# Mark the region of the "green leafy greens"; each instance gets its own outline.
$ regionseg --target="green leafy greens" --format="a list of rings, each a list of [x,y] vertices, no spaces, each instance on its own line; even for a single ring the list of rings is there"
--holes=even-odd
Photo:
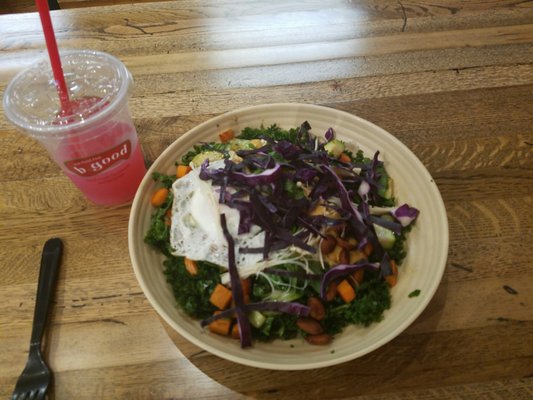
[[[211,294],[217,284],[221,283],[221,273],[227,271],[216,265],[203,261],[196,261],[198,265],[198,273],[193,275],[185,268],[184,257],[173,255],[170,243],[170,227],[169,214],[173,201],[172,190],[162,206],[154,208],[149,229],[144,238],[145,242],[156,248],[166,256],[164,263],[164,271],[167,281],[172,288],[176,301],[185,313],[193,318],[204,319],[212,316],[216,309],[209,300]],[[365,279],[360,283],[355,285],[356,299],[346,304],[339,297],[324,303],[326,316],[321,322],[324,332],[332,336],[340,332],[348,325],[368,326],[383,319],[384,312],[391,307],[390,288],[379,272],[365,271]],[[266,269],[250,277],[252,284],[250,302],[277,301],[306,303],[310,297],[320,297],[320,280],[310,279],[310,275],[302,274],[301,266],[288,263],[274,266],[278,273]],[[252,327],[253,337],[260,341],[270,341],[276,339],[290,339],[305,334],[298,328],[296,316],[275,311],[265,311],[261,323]],[[270,143],[282,141],[297,143],[298,139],[299,129],[283,129],[275,124],[266,127],[254,128],[250,127],[244,128],[236,140],[241,145],[241,149],[247,149],[245,140],[263,139]],[[232,143],[201,143],[196,145],[182,157],[181,163],[187,165],[198,155],[207,151],[216,151],[222,153],[227,157]],[[394,206],[394,199],[388,196],[391,181],[387,172],[382,164],[375,169],[379,175],[377,206]],[[405,242],[409,226],[399,234],[395,234],[394,245],[387,250],[388,256],[400,264],[406,255]],[[283,184],[283,191],[288,201],[296,201],[304,198],[306,194],[303,187],[292,180],[286,180]],[[369,164],[373,161],[365,156],[360,149],[354,153],[346,149],[342,152],[357,164]],[[177,177],[154,172],[153,179],[169,190]],[[320,276],[325,272],[321,263],[315,260],[308,260],[309,273]],[[268,155],[278,163],[284,164],[287,160],[279,152],[271,151]],[[360,199],[357,194],[357,186],[349,187],[356,203]],[[408,297],[417,297],[421,290],[414,290]],[[380,260],[369,257],[371,262]]]

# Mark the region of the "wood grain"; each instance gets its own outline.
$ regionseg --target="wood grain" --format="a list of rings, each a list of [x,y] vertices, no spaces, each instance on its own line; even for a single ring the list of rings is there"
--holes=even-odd
[[[51,13],[61,49],[87,48],[109,52],[124,60],[135,80],[130,105],[147,163],[152,163],[167,146],[194,126],[216,115],[242,106],[275,102],[299,102],[325,105],[363,117],[389,131],[411,149],[432,174],[444,199],[449,223],[450,245],[445,274],[436,294],[422,315],[399,337],[366,356],[338,366],[303,372],[277,372],[245,367],[217,358],[187,342],[158,318],[134,277],[127,249],[129,204],[104,208],[89,203],[35,141],[21,134],[0,114],[0,397],[8,398],[27,357],[40,254],[45,239],[59,235],[66,243],[45,351],[56,376],[51,399],[355,399],[362,400],[465,399],[530,399],[533,395],[533,289],[532,272],[533,244],[533,2],[516,0],[360,1],[303,1],[189,0],[126,4],[60,10]],[[0,93],[15,73],[46,54],[36,13],[0,15]],[[63,0],[63,8],[87,6],[91,2]]]

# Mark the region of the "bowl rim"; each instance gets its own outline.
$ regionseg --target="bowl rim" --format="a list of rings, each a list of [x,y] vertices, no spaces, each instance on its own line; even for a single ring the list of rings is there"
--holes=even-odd
[[[389,342],[399,335],[420,316],[434,296],[440,284],[445,270],[449,245],[449,228],[445,205],[439,190],[426,168],[414,153],[402,142],[384,129],[365,119],[345,111],[319,105],[299,103],[268,103],[244,107],[220,114],[193,127],[170,144],[156,159],[148,170],[139,187],[131,206],[128,230],[128,239],[129,253],[133,269],[137,280],[149,302],[163,320],[178,333],[193,344],[209,352],[222,358],[242,365],[273,370],[305,370],[332,366],[358,358],[371,352]],[[157,161],[166,158],[169,153],[174,153],[179,144],[186,140],[196,132],[200,132],[213,125],[219,126],[221,122],[233,119],[244,113],[265,111],[273,107],[293,108],[295,112],[304,112],[309,115],[318,110],[334,113],[344,118],[352,120],[386,136],[391,142],[394,147],[399,147],[417,161],[419,170],[429,181],[433,182],[432,188],[436,207],[440,210],[441,224],[441,256],[434,271],[434,276],[429,287],[425,288],[425,295],[414,311],[388,334],[361,350],[344,356],[328,360],[311,363],[288,363],[282,364],[270,362],[259,362],[229,354],[214,347],[183,329],[179,325],[157,302],[141,275],[139,262],[134,247],[134,238],[139,232],[133,229],[140,217],[135,211],[139,208],[139,203],[143,200],[141,194],[145,186],[152,182],[152,173],[156,171]]]

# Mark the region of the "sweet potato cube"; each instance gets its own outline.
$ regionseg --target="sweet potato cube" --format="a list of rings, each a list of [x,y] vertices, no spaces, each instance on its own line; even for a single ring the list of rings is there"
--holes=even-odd
[[[210,301],[213,305],[221,310],[225,309],[230,305],[232,298],[232,291],[220,283],[216,285],[216,286],[210,297]]]
[[[230,319],[222,318],[217,320],[216,320],[209,324],[208,327],[210,331],[219,335],[226,336],[228,335],[230,331],[231,321]]]
[[[355,299],[356,295],[356,293],[354,289],[346,279],[345,279],[339,283],[337,287],[338,295],[342,298],[345,303],[348,303]]]
[[[398,277],[398,268],[395,261],[393,260],[392,259],[390,263],[392,271],[392,275],[385,276],[385,279],[387,283],[388,283],[390,287],[394,287],[397,283]]]

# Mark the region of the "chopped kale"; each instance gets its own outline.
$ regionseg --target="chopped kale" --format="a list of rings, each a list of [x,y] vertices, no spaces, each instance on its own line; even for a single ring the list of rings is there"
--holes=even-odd
[[[291,198],[296,200],[304,198],[304,192],[302,188],[300,187],[294,182],[290,180],[286,180],[284,183],[284,190],[288,195]]]
[[[226,153],[229,149],[229,145],[225,143],[202,143],[193,146],[192,150],[188,151],[181,159],[181,163],[185,165],[189,165],[189,164],[195,156],[203,152],[208,151],[217,151],[222,153]]]
[[[388,285],[383,279],[376,277],[363,282],[360,286],[357,291],[358,298],[352,302],[346,311],[345,316],[348,322],[359,325],[368,326],[372,323],[381,321],[383,318],[383,312],[391,307],[391,298]]]
[[[173,175],[168,175],[157,172],[154,172],[152,175],[153,180],[157,182],[159,182],[166,188],[170,189],[175,181],[177,176]]]
[[[270,144],[264,147],[270,158],[284,167],[283,176],[288,177],[281,185],[261,184],[263,197],[257,196],[260,205],[248,210],[237,195],[230,199],[241,206],[244,211],[264,212],[271,217],[265,210],[288,209],[284,202],[289,198],[294,209],[307,209],[310,203],[308,196],[296,181],[305,183],[316,182],[319,195],[328,196],[335,189],[316,176],[320,173],[319,166],[330,162],[342,169],[346,163],[330,157],[328,162],[326,152],[309,132],[311,126],[305,123],[297,128],[285,130],[275,124],[265,127],[243,129],[237,139],[264,139]],[[167,213],[172,206],[172,192],[165,203],[154,210],[149,228],[144,241],[165,253],[164,272],[180,307],[193,318],[204,319],[212,316],[216,308],[209,302],[209,298],[216,285],[220,282],[220,275],[223,269],[211,263],[198,261],[198,275],[192,275],[185,269],[184,258],[172,255],[170,245],[170,228]],[[339,296],[325,304],[326,318],[320,321],[325,333],[332,335],[339,333],[348,325],[368,326],[383,319],[384,312],[391,307],[390,287],[378,272],[367,271],[363,282],[356,287],[356,299],[346,304]],[[325,272],[319,261],[308,261],[307,272],[295,264],[275,265],[276,272],[266,269],[250,277],[251,285],[250,301],[261,302],[265,300],[306,303],[310,296],[320,296],[320,280],[309,279],[314,275],[321,275]],[[264,323],[251,327],[254,339],[266,342],[276,339],[291,339],[303,334],[296,324],[297,316],[280,312],[264,311]],[[345,148],[344,154],[348,155],[353,163],[363,167],[363,173],[368,175],[371,163],[373,176],[365,175],[373,182],[377,182],[378,190],[372,201],[373,205],[384,206],[394,206],[394,201],[387,189],[390,182],[388,174],[382,163],[377,164],[377,152],[374,160],[365,156],[362,150],[353,153]],[[195,146],[181,158],[181,164],[189,164],[196,155],[208,151],[218,151],[227,155],[231,145],[227,143],[202,143]],[[393,248],[386,250],[390,257],[400,264],[406,255],[405,240],[411,226],[407,226],[397,235]],[[276,229],[284,228],[284,238],[294,234],[300,227],[281,224],[298,219],[289,213],[276,222]],[[358,204],[362,201],[357,192],[361,180],[354,179],[345,181],[352,201]],[[174,176],[154,173],[153,178],[169,189],[175,180]],[[242,152],[250,157],[245,161],[255,161],[249,165],[256,166],[262,159],[253,148]],[[420,290],[414,290],[408,297],[415,297],[420,294]],[[383,252],[374,261],[371,254],[370,261],[380,262]],[[261,174],[263,167],[258,167],[253,173]],[[249,186],[243,185],[243,191],[250,191]],[[298,207],[301,202],[306,207]]]
[[[380,278],[378,274],[372,274],[374,276],[365,277],[365,281],[356,289],[357,294],[356,299],[350,303],[345,304],[338,300],[331,303],[331,307],[327,311],[327,315],[323,323],[326,331],[330,334],[335,334],[341,331],[347,325],[352,324],[366,326],[382,320],[384,311],[390,308],[391,302],[391,298],[389,288],[386,282]],[[372,275],[368,271],[365,275]]]
[[[293,315],[281,313],[272,313],[272,315],[268,315],[263,325],[259,328],[252,327],[253,336],[260,341],[265,342],[277,339],[281,339],[288,340],[296,337],[298,333],[298,329],[296,323],[297,318]]]
[[[209,302],[209,298],[215,287],[220,281],[220,268],[209,263],[203,262],[198,262],[198,274],[193,276],[186,270],[183,257],[177,257],[173,256],[167,258],[164,262],[165,274],[168,282],[172,287],[176,300],[183,310],[189,315],[194,318],[206,318],[212,315],[216,308]]]
[[[170,192],[165,202],[160,207],[156,208],[154,213],[152,215],[149,229],[144,238],[145,243],[149,244],[159,249],[164,254],[167,256],[171,256],[170,239],[170,226],[167,220],[167,211],[172,208],[173,197],[172,192]]]
[[[403,261],[407,254],[406,244],[405,243],[407,239],[407,234],[411,229],[412,225],[404,227],[400,235],[395,235],[396,239],[392,248],[386,251],[388,252],[390,258],[396,261],[396,263],[400,265]]]
[[[240,139],[263,139],[267,140],[269,139],[277,141],[285,140],[289,141],[293,143],[297,141],[297,137],[298,129],[293,129],[285,130],[281,128],[275,124],[268,127],[261,126],[260,128],[255,128],[247,127],[242,130],[239,136]]]
[[[354,158],[354,162],[362,164],[368,164],[372,162],[372,159],[368,158],[360,148],[356,153],[355,157]]]

